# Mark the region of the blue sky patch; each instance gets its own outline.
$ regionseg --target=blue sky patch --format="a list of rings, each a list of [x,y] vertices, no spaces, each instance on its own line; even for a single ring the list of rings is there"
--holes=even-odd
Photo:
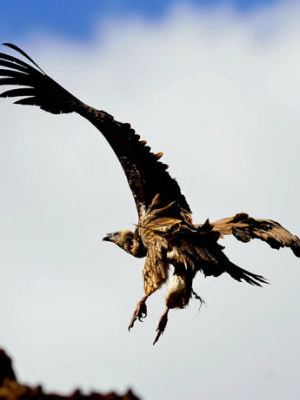
[[[152,20],[163,18],[166,13],[174,4],[189,4],[207,9],[217,7],[223,4],[232,4],[233,9],[237,10],[241,14],[249,12],[256,8],[273,4],[278,3],[280,0],[238,0],[231,2],[225,2],[222,0],[191,0],[187,1],[165,0],[153,0],[149,1],[131,0],[53,0],[49,1],[31,0],[22,1],[16,0],[11,0],[1,3],[0,20],[0,34],[3,41],[23,40],[27,37],[38,32],[60,36],[75,40],[88,40],[92,38],[96,29],[108,18],[137,15],[148,20]]]

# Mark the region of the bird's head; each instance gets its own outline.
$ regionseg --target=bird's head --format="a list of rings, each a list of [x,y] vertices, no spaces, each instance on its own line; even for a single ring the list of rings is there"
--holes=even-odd
[[[144,247],[141,242],[142,241],[138,241],[133,232],[128,230],[121,230],[123,231],[112,232],[114,233],[109,233],[102,239],[105,241],[109,241],[114,243],[121,248],[132,255],[136,257],[143,257],[146,255],[146,251]]]

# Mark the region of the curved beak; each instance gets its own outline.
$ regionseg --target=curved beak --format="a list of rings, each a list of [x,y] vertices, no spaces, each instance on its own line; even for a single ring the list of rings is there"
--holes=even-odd
[[[104,236],[102,240],[105,241],[112,241],[112,236],[114,236],[110,233],[108,233],[105,237]]]

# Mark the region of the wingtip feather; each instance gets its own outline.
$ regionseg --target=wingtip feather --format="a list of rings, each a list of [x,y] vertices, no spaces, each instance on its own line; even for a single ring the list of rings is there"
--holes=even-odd
[[[6,46],[16,51],[22,55],[35,65],[44,75],[45,73],[37,63],[24,51],[16,45],[11,43],[5,42],[6,43],[2,43],[2,45]]]

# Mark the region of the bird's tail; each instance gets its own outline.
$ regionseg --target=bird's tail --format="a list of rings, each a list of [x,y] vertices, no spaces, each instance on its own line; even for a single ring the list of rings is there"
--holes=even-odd
[[[12,85],[23,86],[20,88],[8,90],[0,94],[0,97],[22,97],[14,103],[16,104],[31,105],[35,105],[46,111],[56,114],[63,113],[69,113],[77,110],[83,103],[62,87],[45,73],[25,52],[15,45],[8,43],[4,43],[4,45],[16,51],[26,58],[32,65],[29,64],[13,56],[4,53],[0,53],[0,85]]]
[[[263,276],[252,273],[237,266],[229,261],[229,262],[226,268],[226,272],[233,278],[239,282],[243,280],[248,283],[255,286],[262,286],[262,284],[268,284],[268,282]]]

